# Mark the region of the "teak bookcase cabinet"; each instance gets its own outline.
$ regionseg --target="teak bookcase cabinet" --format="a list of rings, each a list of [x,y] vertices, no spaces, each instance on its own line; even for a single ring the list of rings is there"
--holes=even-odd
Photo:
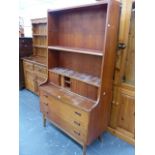
[[[117,37],[119,17],[120,7],[118,1],[112,0],[110,1],[104,1],[93,4],[83,6],[54,10],[48,10],[48,80],[39,86],[40,100],[40,107],[43,114],[44,126],[46,122],[46,118],[50,120],[53,124],[63,131],[83,146],[83,155],[86,155],[86,146],[88,145],[102,134],[102,132],[106,130],[108,124],[110,105],[112,98],[112,90],[113,72],[115,60],[115,55],[117,43]]]
[[[33,45],[33,53],[31,56],[23,58],[24,75],[25,79],[25,87],[29,90],[37,94],[38,94],[38,85],[47,79],[47,19],[45,18],[36,18],[38,19],[33,19],[31,20],[32,24]]]

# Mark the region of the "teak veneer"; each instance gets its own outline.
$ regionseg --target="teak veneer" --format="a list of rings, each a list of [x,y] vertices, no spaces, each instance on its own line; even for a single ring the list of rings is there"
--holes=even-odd
[[[109,117],[110,105],[112,98],[112,89],[113,75],[115,59],[115,55],[117,44],[118,23],[119,23],[120,6],[119,2],[115,0],[108,0],[110,1],[97,2],[93,4],[68,8],[53,10],[48,10],[48,60],[48,79],[39,86],[40,104],[40,109],[43,114],[44,126],[46,125],[46,119],[50,120],[54,125],[63,131],[76,141],[83,146],[83,155],[86,155],[86,146],[90,144],[102,134],[107,128]]]

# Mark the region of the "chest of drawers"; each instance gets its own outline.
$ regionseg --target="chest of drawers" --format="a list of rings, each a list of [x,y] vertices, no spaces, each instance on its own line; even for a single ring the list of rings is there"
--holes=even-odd
[[[91,115],[90,111],[92,111],[92,109],[95,103],[95,101],[91,100],[71,92],[66,92],[64,89],[51,84],[46,84],[48,85],[40,86],[39,92],[40,98],[40,109],[43,114],[45,118],[47,118],[59,128],[65,132],[78,142],[83,145],[84,144],[88,144],[90,140],[89,139],[88,134],[89,130],[89,126],[91,119]]]

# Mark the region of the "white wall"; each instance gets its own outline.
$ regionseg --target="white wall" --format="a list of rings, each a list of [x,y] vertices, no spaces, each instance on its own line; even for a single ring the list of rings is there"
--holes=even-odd
[[[19,16],[24,18],[24,29],[25,37],[31,37],[32,35],[31,23],[31,19],[36,18],[46,17],[47,15],[47,9],[51,9],[60,8],[64,7],[77,5],[82,4],[90,3],[92,2],[96,2],[96,0],[19,0]]]

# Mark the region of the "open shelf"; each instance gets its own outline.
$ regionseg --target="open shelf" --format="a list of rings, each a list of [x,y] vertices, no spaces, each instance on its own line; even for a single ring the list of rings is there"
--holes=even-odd
[[[33,34],[33,36],[38,37],[36,36],[41,37],[47,37],[47,34]]]
[[[98,87],[100,86],[100,78],[99,78],[95,76],[90,75],[82,73],[80,73],[76,71],[66,68],[58,67],[56,67],[48,70],[51,72],[52,72],[68,77],[79,80],[80,81],[84,82],[91,85]]]
[[[71,52],[76,53],[87,54],[99,56],[103,56],[103,55],[102,51],[97,50],[85,49],[79,48],[75,48],[60,46],[48,46],[48,49],[56,50],[61,51]]]
[[[42,48],[47,48],[47,46],[43,45],[33,45],[33,47]]]

